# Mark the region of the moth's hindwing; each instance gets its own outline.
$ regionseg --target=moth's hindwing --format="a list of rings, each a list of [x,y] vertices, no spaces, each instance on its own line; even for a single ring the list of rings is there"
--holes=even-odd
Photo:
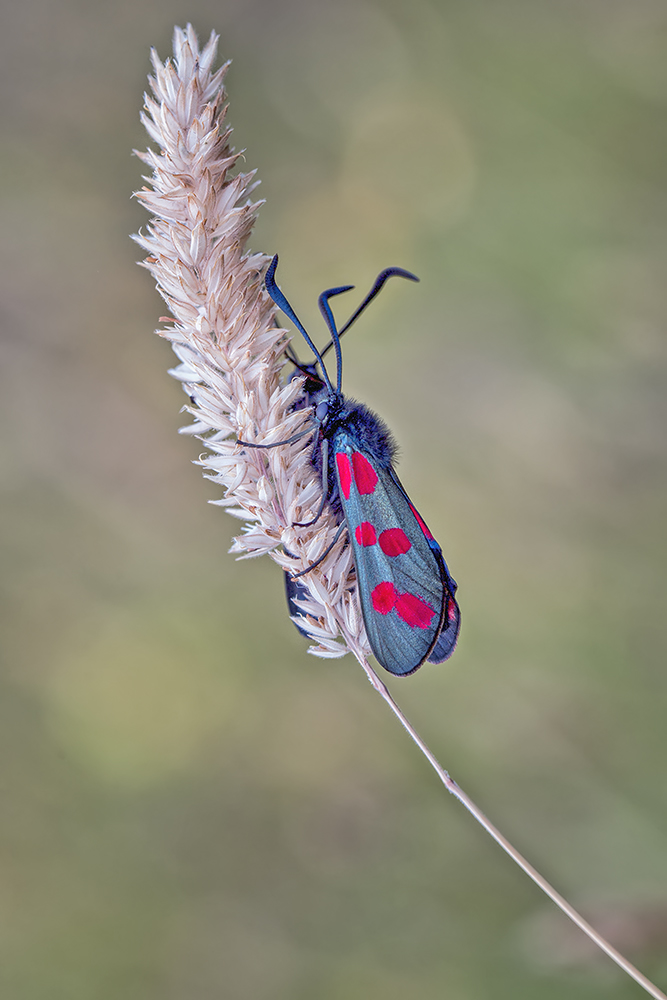
[[[342,429],[333,434],[332,447],[337,484],[354,554],[359,596],[368,638],[375,657],[384,668],[396,675],[409,675],[428,659],[438,663],[450,656],[458,636],[459,614],[454,595],[456,586],[449,574],[439,546],[409,500],[393,469],[374,461],[373,455],[359,446],[348,432]]]
[[[309,639],[312,638],[303,626],[295,619],[301,619],[305,624],[306,618],[303,611],[295,601],[306,599],[310,596],[309,591],[299,579],[294,579],[288,571],[284,571],[284,577],[285,591],[289,614],[300,634]],[[289,551],[285,549],[286,554],[293,555]]]

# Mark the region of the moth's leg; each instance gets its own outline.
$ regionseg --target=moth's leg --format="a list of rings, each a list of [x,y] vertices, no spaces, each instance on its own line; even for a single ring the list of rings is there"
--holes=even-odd
[[[291,579],[294,580],[308,573],[322,562],[335,546],[346,526],[344,521],[340,526],[332,542],[317,560],[316,560],[305,569],[297,573],[291,575]]]
[[[321,447],[322,463],[322,498],[317,513],[313,519],[307,522],[294,522],[292,526],[312,526],[318,521],[322,514],[328,498],[328,457],[329,443],[326,437],[322,441]]]
[[[311,432],[307,429],[293,435],[287,439],[269,444],[263,444],[247,442],[238,438],[236,443],[244,447],[248,447],[258,449],[268,449],[293,443]]]

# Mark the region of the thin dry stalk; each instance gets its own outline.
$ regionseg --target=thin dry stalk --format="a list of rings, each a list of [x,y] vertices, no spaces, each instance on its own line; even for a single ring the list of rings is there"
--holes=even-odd
[[[308,426],[308,410],[292,408],[302,389],[301,379],[282,384],[287,333],[276,324],[274,308],[261,279],[270,258],[245,250],[259,204],[247,199],[255,187],[254,174],[237,171],[238,155],[230,148],[223,81],[227,66],[212,72],[218,38],[213,34],[202,51],[191,25],[174,31],[174,60],[163,63],[152,53],[154,76],[149,80],[154,97],[147,96],[143,121],[150,136],[160,149],[137,153],[153,173],[137,196],[153,215],[147,233],[134,237],[149,255],[144,262],[174,318],[159,334],[169,340],[181,363],[171,373],[181,380],[191,403],[186,408],[195,421],[182,431],[202,438],[209,453],[200,460],[207,476],[225,489],[219,504],[246,523],[231,549],[243,559],[267,553],[282,567],[295,572],[313,562],[332,541],[338,525],[326,510],[313,527],[294,529],[293,522],[308,520],[317,509],[322,487],[310,461],[312,447],[309,434],[289,445],[264,451],[239,446],[236,438],[265,444],[286,439]],[[298,619],[316,644],[310,651],[326,658],[353,652],[371,681],[449,790],[504,850],[589,938],[657,1000],[667,1000],[666,996],[598,934],[523,857],[492,824],[439,763],[368,663],[369,649],[357,600],[350,547],[340,544],[315,570],[300,578],[310,595],[300,605],[308,620]]]

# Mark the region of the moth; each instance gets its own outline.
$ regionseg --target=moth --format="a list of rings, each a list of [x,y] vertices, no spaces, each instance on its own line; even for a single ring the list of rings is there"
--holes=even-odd
[[[375,658],[390,673],[401,676],[410,675],[425,662],[444,662],[454,651],[460,628],[460,611],[455,597],[457,586],[447,566],[440,546],[410,500],[392,465],[397,446],[386,424],[366,406],[343,395],[341,337],[381,289],[388,278],[395,275],[418,281],[414,275],[399,268],[388,268],[379,275],[369,293],[348,322],[338,331],[328,300],[351,289],[352,285],[328,289],[319,296],[319,306],[332,340],[320,354],[275,280],[278,258],[276,254],[267,270],[264,284],[272,300],[302,334],[316,361],[303,365],[292,352],[286,356],[306,378],[304,404],[312,408],[315,435],[312,463],[322,476],[323,492],[319,509],[310,524],[316,523],[327,502],[340,526],[335,539],[318,560],[299,573],[285,576],[289,610],[299,630],[298,618],[303,616],[296,601],[307,593],[299,578],[318,566],[345,532],[353,553],[359,598],[367,636]],[[332,346],[336,356],[336,381],[333,385],[322,358]]]

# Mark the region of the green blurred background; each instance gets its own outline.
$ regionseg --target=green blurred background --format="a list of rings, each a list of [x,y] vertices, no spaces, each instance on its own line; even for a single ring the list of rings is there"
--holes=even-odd
[[[378,408],[402,444],[401,477],[440,541],[459,586],[464,628],[456,656],[391,687],[444,764],[537,865],[663,988],[667,982],[666,525],[667,2],[393,0],[136,0],[110,3],[28,0],[3,12],[1,161],[3,661],[0,708],[0,993],[8,1000],[351,1000],[636,997],[640,989],[587,949],[580,937],[445,792],[351,660],[313,660],[285,614],[280,572],[268,559],[236,563],[226,554],[237,523],[205,501],[219,495],[192,464],[202,446],[177,434],[184,396],[166,373],[174,355],[152,332],[164,310],[127,234],[147,222],[131,195],[143,170],[129,150],[147,145],[138,119],[151,45],[167,56],[174,23],[221,33],[236,144],[262,179],[263,208],[252,249],[281,253],[281,283],[305,321],[317,330],[316,295],[325,287],[350,281],[365,291],[380,268],[396,264],[418,272],[422,284],[392,283],[345,343],[346,390]]]

